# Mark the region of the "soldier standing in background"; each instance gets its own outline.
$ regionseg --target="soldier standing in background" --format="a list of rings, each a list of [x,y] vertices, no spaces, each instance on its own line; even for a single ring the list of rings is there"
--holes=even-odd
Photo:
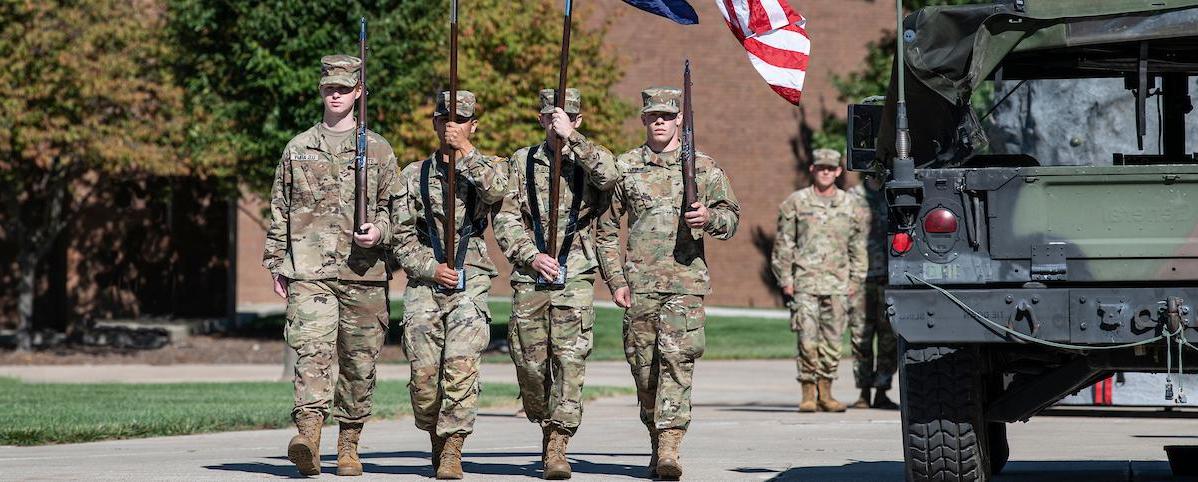
[[[600,219],[597,227],[600,268],[617,304],[626,309],[623,328],[625,351],[637,388],[641,419],[649,431],[653,451],[649,465],[650,475],[673,479],[682,475],[678,449],[691,420],[690,396],[694,363],[705,351],[703,298],[710,292],[710,279],[704,255],[704,234],[723,240],[731,239],[738,226],[740,208],[726,175],[708,155],[696,154],[696,182],[699,200],[690,207],[683,207],[683,183],[679,132],[682,122],[680,111],[682,91],[670,88],[651,88],[642,92],[643,105],[641,119],[646,131],[646,143],[617,157],[617,166],[621,176],[613,191],[612,206]],[[625,251],[626,264],[622,267],[618,239],[621,220],[627,215],[629,231]]]
[[[887,282],[887,206],[881,177],[867,176],[847,191],[864,202],[871,215],[867,245],[869,267],[864,284],[853,291],[850,301],[850,321],[853,352],[855,361],[854,372],[856,385],[861,391],[859,398],[851,407],[862,408],[896,409],[897,405],[885,394],[891,387],[893,376],[897,369],[897,339],[884,312],[883,289]],[[871,405],[870,388],[875,390]]]
[[[592,348],[594,319],[593,298],[597,267],[592,224],[610,203],[609,191],[617,179],[614,156],[607,149],[592,142],[576,130],[581,124],[581,98],[578,89],[566,89],[563,110],[554,107],[555,89],[540,90],[540,123],[549,136],[557,136],[561,143],[563,170],[559,218],[569,222],[559,223],[557,239],[562,240],[559,253],[545,254],[545,246],[552,142],[548,141],[516,151],[508,161],[508,193],[495,217],[496,241],[512,264],[513,305],[508,335],[510,354],[515,365],[525,412],[529,420],[543,427],[542,459],[545,479],[569,479],[572,472],[564,451],[581,423],[585,360]],[[537,280],[557,280],[560,266],[566,266],[565,286],[547,286]]]
[[[403,170],[397,183],[394,217],[394,257],[406,274],[403,346],[409,359],[411,372],[409,386],[416,427],[430,433],[432,463],[438,479],[462,478],[461,455],[464,440],[473,430],[480,388],[479,369],[482,351],[489,342],[491,317],[487,303],[492,278],[498,274],[487,252],[483,236],[489,219],[506,192],[506,169],[501,158],[483,155],[469,141],[478,124],[475,95],[461,89],[457,93],[457,123],[449,123],[448,91],[440,94],[432,122],[443,147],[423,161],[410,164]],[[455,212],[458,240],[455,260],[445,260],[442,249],[445,198],[443,191],[448,169],[446,158],[451,152],[456,152],[457,179]],[[457,291],[458,273],[451,265],[464,267],[466,289]]]
[[[777,232],[770,266],[784,294],[791,299],[791,328],[798,334],[798,379],[802,388],[801,412],[827,411],[840,413],[847,407],[832,396],[832,383],[836,378],[847,319],[846,309],[848,300],[863,282],[867,268],[866,235],[870,221],[869,212],[861,201],[837,187],[835,181],[842,171],[839,152],[828,149],[817,149],[810,169],[814,184],[792,194],[780,206]]]
[[[358,84],[361,60],[346,54],[322,57],[322,76],[319,86],[324,106],[323,121],[292,139],[286,146],[276,172],[271,195],[271,224],[268,230],[263,264],[272,274],[275,293],[287,300],[285,339],[298,354],[294,378],[295,401],[292,416],[299,433],[289,441],[288,456],[304,476],[320,473],[320,432],[335,394],[333,415],[339,422],[338,475],[361,475],[357,446],[362,427],[371,414],[375,377],[375,366],[389,320],[385,289],[389,274],[386,264],[391,234],[392,186],[398,167],[390,144],[375,132],[368,132],[367,147],[368,190],[368,223],[352,227],[355,185],[355,100],[364,93]],[[340,370],[336,382],[332,378],[334,357]]]

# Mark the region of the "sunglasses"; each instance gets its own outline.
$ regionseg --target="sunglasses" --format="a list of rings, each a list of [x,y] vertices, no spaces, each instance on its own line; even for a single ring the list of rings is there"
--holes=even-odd
[[[654,112],[649,112],[644,114],[649,121],[653,121],[659,118],[665,121],[673,121],[678,117],[678,113]]]

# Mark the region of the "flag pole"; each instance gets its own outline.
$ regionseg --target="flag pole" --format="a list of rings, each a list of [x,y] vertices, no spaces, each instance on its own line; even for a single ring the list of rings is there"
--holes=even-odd
[[[558,251],[557,242],[560,196],[560,181],[562,169],[561,151],[564,145],[564,140],[559,138],[550,127],[549,136],[550,140],[549,144],[553,152],[550,172],[549,187],[549,207],[548,234],[546,245],[547,254],[555,258]],[[572,17],[572,0],[565,0],[558,86],[554,96],[555,107],[564,109],[565,103],[565,91],[567,87],[567,78]]]
[[[444,216],[443,223],[446,263],[451,269],[457,270],[462,267],[457,266],[455,253],[457,224],[456,219],[456,189],[457,185],[456,166],[456,151],[450,146],[447,155],[447,172],[446,183],[443,187],[444,200],[443,205]],[[446,129],[452,124],[457,124],[458,54],[458,0],[451,0],[450,45],[450,82],[447,101],[448,113]]]

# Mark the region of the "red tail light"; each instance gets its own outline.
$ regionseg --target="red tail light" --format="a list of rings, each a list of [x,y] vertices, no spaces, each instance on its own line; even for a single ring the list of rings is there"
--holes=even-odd
[[[891,241],[891,246],[894,251],[899,254],[904,254],[911,250],[913,244],[911,236],[906,231],[894,234]]]
[[[932,210],[925,216],[923,224],[924,231],[928,233],[936,233],[940,234],[947,233],[956,233],[958,226],[957,216],[946,208],[937,208]]]

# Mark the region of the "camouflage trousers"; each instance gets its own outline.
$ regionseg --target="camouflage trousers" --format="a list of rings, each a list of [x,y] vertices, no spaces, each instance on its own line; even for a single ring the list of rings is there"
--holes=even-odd
[[[791,306],[791,328],[798,336],[796,363],[798,371],[797,379],[801,382],[815,382],[819,379],[836,379],[841,355],[844,333],[848,321],[845,308],[847,300],[845,295],[811,295],[797,292]]]
[[[623,334],[626,359],[630,365],[637,390],[641,421],[651,430],[677,428],[686,430],[691,420],[691,390],[695,362],[705,351],[705,315],[702,296],[664,293],[634,293],[631,307],[624,313]]]
[[[477,276],[467,280],[466,290],[459,292],[443,293],[425,284],[409,284],[405,291],[403,346],[410,363],[409,388],[416,428],[445,437],[456,433],[471,434],[478,408],[478,398],[481,388],[479,369],[481,354],[488,344],[490,331],[487,298],[491,283],[487,276]]]
[[[295,365],[293,418],[302,413],[311,413],[326,417],[335,392],[333,416],[340,422],[364,423],[372,413],[372,398],[376,383],[376,361],[383,344],[389,318],[384,282],[350,282],[335,280],[307,281],[293,280],[289,283],[285,333],[286,343],[299,354]],[[337,380],[333,380],[334,357],[338,368]]]
[[[877,388],[888,391],[891,387],[893,377],[897,370],[897,339],[885,314],[882,299],[883,292],[882,283],[877,281],[869,281],[850,301],[850,319],[853,354],[855,359],[854,372],[857,388]]]
[[[594,318],[593,301],[594,279],[571,278],[562,290],[537,290],[535,284],[513,282],[513,305],[508,334],[511,357],[515,365],[524,409],[529,420],[542,426],[555,425],[573,434],[581,423],[582,413],[582,391],[585,378],[585,360],[592,351]]]

